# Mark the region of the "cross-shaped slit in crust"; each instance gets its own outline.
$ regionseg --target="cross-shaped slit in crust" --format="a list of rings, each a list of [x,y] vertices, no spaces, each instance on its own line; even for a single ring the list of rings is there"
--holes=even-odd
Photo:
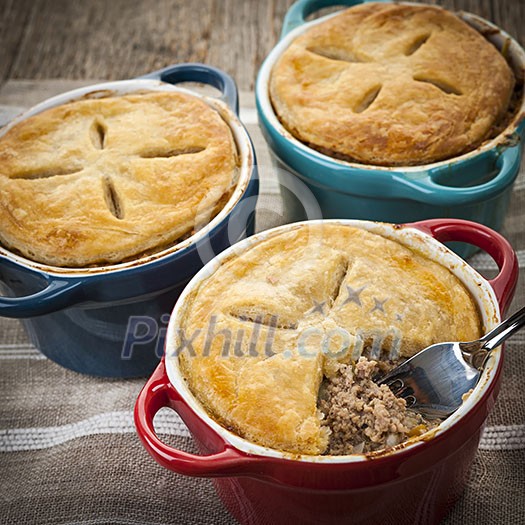
[[[289,330],[293,331],[298,329],[301,319],[319,311],[326,318],[329,314],[330,310],[336,299],[343,291],[342,287],[348,272],[350,264],[347,259],[331,261],[331,264],[326,266],[332,266],[329,270],[333,273],[334,279],[324,295],[318,301],[314,299],[314,307],[306,309],[296,318],[279,316],[272,308],[269,304],[264,309],[264,305],[258,304],[251,307],[244,305],[231,308],[228,313],[228,317],[253,325],[259,325],[278,330]],[[300,287],[300,282],[296,284]],[[321,273],[324,269],[320,268]]]
[[[102,189],[106,205],[110,213],[119,220],[124,219],[124,204],[110,175],[104,175],[102,178]],[[16,173],[10,176],[11,179],[25,179],[30,180],[72,175],[80,173],[86,166],[76,165],[69,167],[61,167],[54,169],[37,169],[30,171]],[[96,116],[89,126],[88,133],[91,146],[96,150],[104,150],[106,146],[108,130],[108,126],[102,116]],[[200,153],[207,148],[199,146],[185,147],[187,148],[173,149],[159,148],[146,150],[138,154],[140,157],[146,159],[165,158],[169,158],[177,156]]]
[[[359,296],[368,287],[367,283],[363,285],[349,283],[348,278],[352,266],[351,261],[345,258],[343,263],[332,261],[327,265],[319,269],[321,273],[325,273],[328,266],[335,277],[330,287],[323,287],[323,293],[319,296],[311,297],[311,308],[298,312],[295,317],[278,315],[278,308],[267,301],[259,299],[257,305],[236,304],[228,310],[227,314],[231,319],[240,321],[248,328],[250,333],[259,333],[258,329],[265,329],[264,334],[272,333],[292,336],[294,332],[300,339],[302,330],[310,326],[315,326],[319,319],[331,318],[339,326],[345,326],[344,319],[341,325],[340,311],[345,305],[353,304],[360,309],[365,308]],[[399,331],[394,327],[377,330],[356,328],[355,332],[351,329],[351,335],[356,337],[352,353],[352,359],[356,360],[363,355],[371,359],[380,359],[384,351],[389,360],[398,355],[401,342]],[[373,297],[374,305],[367,311],[371,314],[376,311],[385,314],[385,303],[390,299]],[[270,351],[265,347],[265,359],[282,352]],[[307,336],[306,341],[315,343],[315,337]],[[286,298],[279,296],[277,304]],[[339,349],[334,354],[339,359]],[[301,321],[306,320],[306,325]],[[312,355],[309,349],[308,354]]]
[[[306,51],[327,59],[352,63],[356,63],[371,62],[368,60],[363,60],[357,57],[355,53],[347,49],[332,47],[313,46],[306,47]],[[422,75],[418,76],[414,76],[413,80],[417,82],[424,82],[432,85],[439,89],[445,94],[450,95],[450,94],[460,96],[463,94],[461,90],[450,83],[440,80],[429,78]],[[354,113],[361,113],[368,109],[377,98],[382,88],[382,85],[378,85],[365,93],[360,102],[355,106]],[[432,37],[432,31],[418,36],[407,46],[404,52],[404,56],[412,56]]]

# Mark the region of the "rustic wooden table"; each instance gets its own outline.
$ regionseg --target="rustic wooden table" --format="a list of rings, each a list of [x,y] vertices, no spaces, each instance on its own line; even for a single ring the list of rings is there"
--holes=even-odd
[[[215,65],[233,75],[242,91],[253,89],[255,76],[259,66],[278,38],[283,17],[292,0],[84,0],[0,0],[0,84],[12,79],[120,79],[135,76],[177,62],[197,61]],[[440,0],[426,2],[440,4],[448,8],[473,12],[493,21],[524,44],[525,40],[525,2],[521,0]]]

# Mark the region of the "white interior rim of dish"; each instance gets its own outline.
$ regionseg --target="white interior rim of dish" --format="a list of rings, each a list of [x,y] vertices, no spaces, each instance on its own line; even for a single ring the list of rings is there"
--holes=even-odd
[[[235,189],[227,203],[219,212],[205,227],[186,239],[169,247],[154,253],[119,263],[89,267],[59,267],[38,262],[17,254],[0,245],[0,254],[24,266],[53,275],[81,277],[103,273],[122,271],[155,262],[160,259],[183,250],[204,237],[228,216],[243,196],[250,181],[253,169],[254,156],[249,136],[238,118],[230,107],[220,99],[200,94],[193,91],[154,79],[133,79],[101,83],[80,88],[52,97],[34,106],[14,119],[0,130],[0,138],[17,124],[48,109],[81,99],[92,99],[126,95],[145,91],[180,92],[200,98],[221,115],[231,129],[237,148],[240,157],[241,165]]]
[[[277,118],[270,100],[269,91],[269,81],[273,66],[292,41],[312,27],[340,14],[340,12],[335,12],[305,23],[295,28],[279,41],[269,54],[261,67],[256,84],[256,95],[263,113],[270,124],[280,135],[304,152],[325,161],[329,160],[340,165],[368,170],[404,172],[416,172],[427,171],[445,165],[449,165],[469,159],[494,148],[501,142],[507,140],[507,136],[515,132],[520,118],[525,116],[525,94],[523,94],[520,106],[516,114],[506,128],[495,137],[482,144],[475,149],[461,155],[440,161],[419,166],[384,166],[369,164],[362,164],[335,158],[324,154],[306,145],[289,132]],[[476,24],[483,25],[494,30],[499,35],[509,42],[508,52],[521,70],[525,72],[525,52],[521,47],[510,35],[494,24],[476,15],[464,12],[456,14],[467,23],[476,29]],[[404,5],[422,5],[416,3],[406,2],[398,2]]]
[[[199,418],[231,445],[245,453],[269,457],[300,460],[308,462],[339,463],[369,461],[365,454],[358,454],[339,456],[316,456],[291,454],[255,444],[225,429],[210,416],[191,392],[180,371],[178,358],[175,351],[178,345],[176,330],[186,310],[186,303],[195,289],[216,271],[224,260],[240,254],[262,241],[279,234],[305,225],[326,224],[336,224],[357,227],[390,238],[423,254],[446,267],[465,285],[477,303],[485,331],[496,326],[501,319],[498,301],[490,284],[461,258],[438,241],[414,227],[399,227],[392,224],[355,220],[331,219],[329,220],[313,220],[285,225],[258,233],[237,243],[218,255],[201,269],[193,278],[181,294],[171,314],[166,337],[166,369],[169,381]],[[424,445],[425,436],[438,436],[453,426],[474,407],[492,383],[501,360],[501,346],[491,355],[476,387],[458,410],[434,429],[421,436],[415,441],[387,453],[387,457]]]

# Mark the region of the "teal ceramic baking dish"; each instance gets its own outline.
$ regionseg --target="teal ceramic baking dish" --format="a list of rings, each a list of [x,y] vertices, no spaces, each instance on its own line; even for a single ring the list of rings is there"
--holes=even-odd
[[[292,40],[314,25],[328,19],[332,14],[307,22],[306,18],[319,9],[339,5],[351,6],[365,2],[358,0],[300,0],[292,5],[285,18],[280,41],[267,57],[260,70],[256,86],[256,102],[261,129],[279,165],[282,177],[289,173],[305,184],[299,184],[305,191],[295,191],[291,205],[302,211],[303,194],[311,192],[318,202],[323,218],[353,218],[401,223],[440,217],[462,218],[482,223],[496,230],[501,230],[509,203],[512,186],[519,172],[525,124],[525,106],[522,96],[516,113],[501,134],[470,152],[447,160],[421,166],[399,167],[393,168],[360,164],[336,159],[314,150],[295,138],[282,126],[273,109],[268,90],[270,74],[274,64]],[[516,41],[496,26],[475,15],[459,12],[459,16],[482,34],[504,54],[515,74],[519,86],[523,85],[525,62],[525,52]],[[464,257],[470,255],[475,249],[466,245],[453,247]],[[289,203],[290,191],[286,190],[286,196]],[[293,218],[302,218],[300,213]]]

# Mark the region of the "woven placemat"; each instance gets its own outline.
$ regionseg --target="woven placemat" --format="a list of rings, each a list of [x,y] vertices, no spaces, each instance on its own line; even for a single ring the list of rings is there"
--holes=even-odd
[[[183,477],[163,469],[149,457],[136,436],[132,418],[133,405],[145,379],[117,380],[88,377],[64,369],[43,357],[29,342],[19,321],[0,319],[0,523],[33,524],[106,524],[230,524],[235,522],[223,508],[209,480]],[[449,525],[474,523],[478,525],[525,523],[525,395],[522,383],[525,376],[525,332],[511,338],[507,346],[503,386],[497,403],[489,418],[465,493],[444,522]],[[280,196],[273,166],[256,122],[253,93],[241,93],[241,116],[255,144],[261,176],[261,192],[257,214],[257,229],[262,230],[288,221]],[[0,125],[24,108],[51,95],[87,83],[52,81],[36,82],[10,81],[0,89]],[[522,170],[515,187],[504,233],[518,252],[521,267],[525,264],[525,170]],[[156,417],[156,427],[165,440],[184,450],[195,451],[187,430],[176,414],[164,408]],[[482,273],[495,272],[495,264],[486,254],[478,254],[469,261]],[[525,303],[525,279],[521,277],[511,312]]]

